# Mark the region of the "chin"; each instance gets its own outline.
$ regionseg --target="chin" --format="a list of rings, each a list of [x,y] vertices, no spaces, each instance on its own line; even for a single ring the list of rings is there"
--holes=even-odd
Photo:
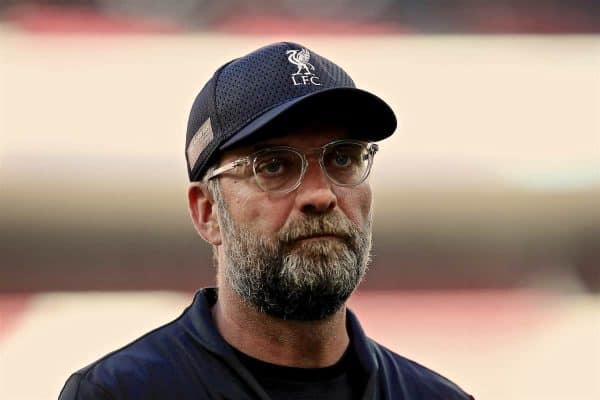
[[[342,288],[329,282],[315,283],[310,285],[292,286],[280,281],[276,281],[263,291],[263,296],[258,300],[259,304],[257,304],[260,310],[274,317],[285,320],[308,321],[314,321],[323,320],[329,318],[338,312],[345,304],[350,295],[354,290],[355,286]]]

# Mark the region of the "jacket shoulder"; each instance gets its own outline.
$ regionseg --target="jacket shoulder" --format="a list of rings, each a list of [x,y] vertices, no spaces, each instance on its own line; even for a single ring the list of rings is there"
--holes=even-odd
[[[178,323],[179,318],[149,332],[130,343],[108,354],[71,375],[61,391],[60,400],[131,398],[133,396],[143,397],[148,393],[162,390],[176,383],[180,374],[190,370],[189,363],[189,355],[184,353],[197,346],[189,346],[189,339],[184,328]]]
[[[99,400],[107,400],[111,399],[110,395],[101,387],[89,382],[82,373],[74,373],[69,378],[65,384],[59,395],[59,400],[92,400],[90,399]]]
[[[381,345],[371,340],[371,344],[378,361],[385,380],[388,387],[404,387],[408,392],[408,398],[434,400],[473,400],[474,398],[463,390],[456,384],[440,374],[416,362],[404,357]]]

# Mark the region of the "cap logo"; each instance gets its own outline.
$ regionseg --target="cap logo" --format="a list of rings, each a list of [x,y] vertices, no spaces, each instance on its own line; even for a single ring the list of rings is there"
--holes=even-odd
[[[291,74],[292,81],[295,86],[302,85],[313,85],[320,86],[319,77],[314,74],[311,70],[314,71],[315,67],[310,62],[310,53],[306,48],[302,48],[302,50],[290,50],[286,51],[289,62],[298,68],[296,72]]]

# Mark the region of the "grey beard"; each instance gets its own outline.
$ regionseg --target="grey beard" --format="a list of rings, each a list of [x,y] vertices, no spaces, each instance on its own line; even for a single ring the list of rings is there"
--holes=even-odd
[[[340,213],[332,213],[308,216],[287,225],[277,234],[270,238],[252,230],[251,226],[235,225],[224,203],[219,202],[222,232],[224,236],[226,265],[223,273],[234,291],[248,304],[269,315],[286,320],[319,320],[329,317],[339,310],[364,277],[370,260],[371,238],[371,214],[363,230],[359,229]],[[339,237],[298,242],[298,238],[320,234],[331,234]]]

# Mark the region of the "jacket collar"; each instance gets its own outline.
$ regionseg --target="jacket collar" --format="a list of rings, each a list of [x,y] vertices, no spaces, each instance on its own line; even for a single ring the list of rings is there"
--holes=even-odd
[[[267,395],[252,375],[241,363],[236,356],[231,347],[224,339],[218,331],[214,323],[211,311],[217,300],[218,294],[218,288],[204,288],[197,292],[192,303],[184,313],[184,317],[180,321],[186,330],[197,343],[231,366],[250,386],[262,399],[268,399]],[[366,336],[356,316],[351,310],[347,309],[346,314],[346,325],[350,340],[350,344],[354,349],[367,379],[367,385],[364,398],[374,398],[375,388],[379,366],[377,359],[372,348],[373,344]]]

